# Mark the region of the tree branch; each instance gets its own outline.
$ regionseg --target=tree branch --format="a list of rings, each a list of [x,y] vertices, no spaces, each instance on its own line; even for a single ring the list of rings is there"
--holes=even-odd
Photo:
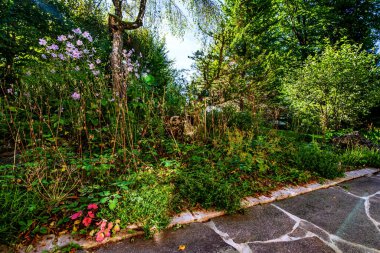
[[[123,21],[121,16],[109,13],[109,23],[111,27],[111,28],[116,26],[117,28],[121,28],[124,30],[131,30],[136,29],[142,26],[143,24],[143,20],[145,13],[147,0],[141,0],[140,2],[139,11],[135,21],[133,22],[129,22]],[[114,5],[115,3],[116,0],[114,0]]]

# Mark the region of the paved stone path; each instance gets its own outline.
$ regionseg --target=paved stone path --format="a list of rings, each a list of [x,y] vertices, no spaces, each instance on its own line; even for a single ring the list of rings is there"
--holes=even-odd
[[[243,253],[260,252],[280,253],[284,252],[299,253],[303,252],[312,253],[332,252],[353,253],[380,253],[380,174],[369,177],[365,177],[346,182],[330,188],[313,192],[270,204],[248,208],[241,214],[219,217],[204,223],[194,223],[176,230],[170,229],[156,235],[152,239],[136,238],[106,245],[90,252],[105,253],[110,252],[114,253],[129,252],[137,253],[176,252],[195,252],[204,253],[213,252],[228,253],[239,252]],[[179,249],[180,245],[185,247],[184,251]]]

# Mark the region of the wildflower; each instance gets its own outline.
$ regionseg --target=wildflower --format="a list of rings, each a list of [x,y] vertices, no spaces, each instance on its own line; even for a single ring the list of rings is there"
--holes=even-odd
[[[91,72],[94,74],[92,75],[96,76],[100,74],[100,71],[99,70],[95,70]]]
[[[99,222],[95,225],[100,225],[100,231],[104,231],[107,224],[107,220],[103,220]]]
[[[77,40],[76,43],[79,47],[80,46],[84,44],[83,43],[81,40]]]
[[[54,58],[58,57],[57,56],[57,54],[53,53],[51,53],[51,56]]]
[[[90,210],[95,209],[93,210],[97,209],[98,209],[98,208],[97,204],[93,203],[91,204],[89,204],[87,208],[89,209],[87,210]]]
[[[8,88],[7,91],[8,94],[13,94],[13,89],[12,88]]]
[[[71,42],[67,42],[66,45],[67,48],[75,48],[75,47]]]
[[[47,43],[48,42],[44,39],[39,39],[39,44],[43,46],[45,46]]]
[[[106,237],[110,237],[111,236],[110,229],[107,228],[104,232],[104,234]]]
[[[58,36],[57,40],[61,42],[64,41],[68,40],[66,39],[68,38],[64,35],[59,35],[61,36]]]
[[[77,65],[75,68],[76,71],[79,71],[80,69],[79,65],[78,67]]]
[[[85,217],[82,222],[85,227],[91,226],[90,225],[92,221],[92,218],[88,217]]]
[[[133,67],[131,66],[130,65],[127,69],[128,72],[132,72],[133,71]]]
[[[83,52],[85,54],[89,54],[89,50],[88,49],[84,49]]]
[[[65,58],[63,54],[59,54],[58,56],[61,60],[65,60]]]
[[[95,68],[95,65],[92,63],[89,64],[89,69],[92,70]]]
[[[40,56],[44,59],[48,59],[47,58],[45,54],[43,54]]]
[[[81,52],[76,48],[75,48],[72,53],[72,57],[76,59],[82,58],[81,57]]]
[[[52,45],[47,47],[47,49],[54,50],[54,51],[59,49],[58,45],[54,44],[52,44]]]
[[[100,59],[96,59],[96,64],[100,64],[101,62],[101,60]]]
[[[138,78],[139,80],[140,76],[138,73],[137,73],[135,73],[136,78]]]
[[[73,29],[72,31],[77,34],[81,34],[82,33],[80,28],[75,28],[77,29]]]
[[[69,40],[70,39],[73,39],[74,37],[74,36],[70,34],[71,35],[68,35]]]
[[[75,92],[71,95],[72,99],[77,100],[79,100],[81,96],[79,93]]]
[[[82,36],[85,38],[86,38],[90,35],[88,31],[84,31],[86,32],[83,32]]]
[[[80,211],[74,214],[70,217],[73,221],[74,220],[80,217],[81,215],[82,217],[82,211]]]
[[[102,242],[105,238],[105,236],[103,232],[99,231],[97,234],[96,239],[97,242]]]
[[[96,49],[94,48],[92,48],[92,52],[96,53]]]

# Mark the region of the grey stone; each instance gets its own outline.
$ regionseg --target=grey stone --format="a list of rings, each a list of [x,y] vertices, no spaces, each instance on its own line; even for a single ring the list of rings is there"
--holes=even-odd
[[[210,252],[231,253],[236,251],[222,240],[221,237],[208,227],[201,223],[193,223],[181,229],[175,230],[171,229],[154,236],[154,238],[149,240],[142,238],[135,238],[132,243],[131,240],[119,242],[120,243],[106,245],[98,250],[92,251],[100,253],[104,252],[121,253],[129,252],[138,253],[175,252],[179,252],[178,248],[181,245],[185,245],[186,249],[182,252],[200,252],[198,253]]]
[[[253,252],[258,253],[315,253],[334,253],[335,251],[329,247],[325,245],[322,241],[317,238],[313,237],[314,238],[308,238],[295,241],[285,242],[279,242],[267,244],[255,244],[250,246]]]
[[[276,238],[291,231],[295,222],[282,212],[272,206],[266,205],[262,206],[256,206],[247,209],[244,214],[237,214],[229,216],[225,216],[213,219],[215,224],[218,229],[226,233],[237,243],[243,243],[253,241],[263,241]]]

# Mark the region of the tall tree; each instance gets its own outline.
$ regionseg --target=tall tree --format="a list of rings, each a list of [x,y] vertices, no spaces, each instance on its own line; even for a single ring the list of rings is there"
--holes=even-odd
[[[125,30],[133,30],[142,26],[143,24],[144,17],[148,8],[154,10],[152,17],[154,18],[166,14],[169,21],[174,22],[183,17],[179,7],[173,0],[155,1],[139,0],[139,2],[124,0],[113,0],[114,14],[109,14],[109,25],[112,35],[111,69],[114,92],[116,94],[121,98],[125,97],[127,85],[123,82],[121,72],[121,56],[123,45],[123,37],[122,35]],[[181,1],[182,4],[191,9],[193,14],[198,17],[203,17],[212,15],[217,5],[211,0],[198,1],[194,0],[192,1]],[[124,11],[135,21],[123,21],[123,15]],[[160,12],[155,10],[161,10],[162,8],[166,8],[165,14]],[[137,14],[135,17],[132,13],[137,10]],[[203,19],[204,23],[207,19]]]

